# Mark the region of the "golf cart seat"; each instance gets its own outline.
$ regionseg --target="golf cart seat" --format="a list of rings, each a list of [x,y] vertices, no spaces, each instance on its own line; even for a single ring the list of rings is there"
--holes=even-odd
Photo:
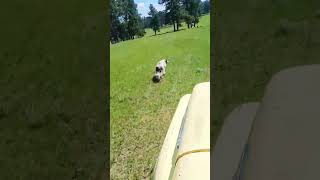
[[[320,149],[320,65],[309,65],[307,66],[295,67],[279,72],[272,78],[267,87],[261,103],[256,102],[244,104],[235,109],[226,119],[215,145],[213,153],[213,180],[308,180],[319,179]]]

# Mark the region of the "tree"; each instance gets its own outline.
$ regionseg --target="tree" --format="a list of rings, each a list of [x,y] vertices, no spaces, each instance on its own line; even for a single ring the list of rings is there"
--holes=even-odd
[[[144,36],[145,32],[144,29],[143,22],[137,10],[137,6],[134,2],[133,0],[111,0],[111,11],[110,15],[111,29],[111,40],[110,38],[111,43],[115,43],[120,41],[124,41],[129,39],[133,39],[136,37],[134,36],[140,37]]]
[[[144,23],[142,18],[141,17],[140,15],[138,18],[138,29],[137,36],[139,37],[143,37],[146,33],[144,27]]]
[[[199,21],[200,12],[199,14],[200,2],[202,1],[198,0],[191,0],[191,15],[193,18],[193,27],[195,27],[195,26]]]
[[[148,14],[152,17],[151,18],[150,25],[153,30],[156,36],[156,32],[159,31],[160,31],[160,23],[157,10],[156,10],[152,4],[151,3],[149,7],[150,11]]]
[[[198,0],[183,0],[184,13],[184,16],[183,16],[188,27],[188,28],[193,27],[195,27],[195,24],[199,22],[199,20],[200,12],[199,14],[200,2],[202,1]]]
[[[137,6],[134,2],[134,0],[125,0],[125,7],[124,5],[125,11],[125,18],[124,16],[126,26],[127,26],[128,39],[134,39],[134,37],[139,31],[139,15],[137,10]]]
[[[118,18],[120,15],[120,9],[116,0],[111,0],[110,6],[111,6],[110,18],[111,32],[110,30],[111,38],[112,39],[110,39],[112,43],[118,42],[120,38],[120,28],[121,24],[119,18]]]
[[[165,4],[166,8],[165,10],[170,20],[174,27],[174,31],[178,31],[180,26],[181,26],[182,13],[181,8],[181,0],[162,0],[158,2],[161,4]]]
[[[151,17],[143,17],[143,24],[144,28],[150,28],[150,25]]]
[[[163,25],[167,24],[166,17],[165,19],[166,14],[165,11],[158,11],[158,15],[160,23],[160,27],[165,26]]]
[[[185,7],[183,10],[182,8],[182,17],[187,25],[187,26],[189,29],[192,22],[193,22],[193,18],[186,9]]]
[[[200,2],[200,10],[201,14],[206,14],[210,12],[210,1],[208,0],[204,0],[206,1]]]
[[[185,21],[188,27],[189,29],[190,27],[191,22],[192,24],[192,17],[190,12],[191,8],[191,0],[182,0],[183,7],[182,14],[183,18]]]

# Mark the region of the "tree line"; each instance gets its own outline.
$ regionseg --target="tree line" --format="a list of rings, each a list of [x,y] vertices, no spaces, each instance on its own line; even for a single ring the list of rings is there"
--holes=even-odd
[[[199,0],[159,0],[159,4],[165,4],[165,11],[157,11],[155,7],[150,3],[148,17],[141,17],[138,13],[137,6],[134,2],[134,0],[111,0],[111,11],[110,15],[111,23],[111,43],[115,43],[121,41],[142,37],[145,35],[145,28],[152,28],[155,34],[160,31],[160,27],[167,25],[173,25],[173,30],[177,32],[182,25],[182,22],[185,22],[189,28],[194,28],[199,21],[199,17],[203,14],[206,14],[210,12],[210,1],[208,0],[203,1]]]

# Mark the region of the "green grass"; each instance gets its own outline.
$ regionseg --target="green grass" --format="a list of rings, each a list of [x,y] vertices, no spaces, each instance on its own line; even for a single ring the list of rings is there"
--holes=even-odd
[[[2,26],[0,30],[1,41],[0,50],[0,173],[0,179],[42,180],[99,179],[106,179],[106,156],[104,152],[106,148],[106,77],[106,49],[107,45],[106,38],[106,9],[103,3],[77,1],[73,0],[67,2],[53,1],[48,2],[33,0],[26,2],[8,1],[2,3],[0,19]]]
[[[188,29],[184,26],[180,32],[172,32],[173,26],[161,30],[160,35],[154,36],[152,30],[147,30],[146,36],[142,38],[123,42],[112,45],[110,49],[111,63],[110,67],[111,75],[110,101],[111,121],[111,179],[149,179],[153,169],[172,117],[179,100],[184,94],[191,93],[193,88],[197,83],[209,81],[210,77],[210,15],[200,18],[199,28]],[[167,72],[166,76],[161,83],[155,84],[151,82],[152,75],[156,64],[162,58],[167,58],[170,62],[167,67]]]
[[[245,3],[242,1],[234,1],[232,4],[225,1],[218,3],[215,8],[216,15],[214,27],[215,46],[214,63],[214,67],[213,71],[215,84],[213,90],[213,105],[214,109],[213,116],[213,140],[215,141],[226,117],[235,107],[243,103],[254,101],[261,101],[266,86],[272,76],[277,72],[286,68],[300,65],[320,63],[319,53],[320,51],[320,21],[319,17],[320,9],[320,1],[312,0],[307,2],[298,0],[275,0],[271,1],[265,0],[259,1],[253,0]]]

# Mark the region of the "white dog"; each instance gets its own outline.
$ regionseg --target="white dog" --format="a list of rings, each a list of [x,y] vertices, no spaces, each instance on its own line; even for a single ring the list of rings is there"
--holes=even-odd
[[[166,72],[166,67],[169,61],[165,59],[161,59],[163,60],[160,60],[156,66],[155,75],[154,73],[153,80],[154,82],[158,82],[162,79]]]

